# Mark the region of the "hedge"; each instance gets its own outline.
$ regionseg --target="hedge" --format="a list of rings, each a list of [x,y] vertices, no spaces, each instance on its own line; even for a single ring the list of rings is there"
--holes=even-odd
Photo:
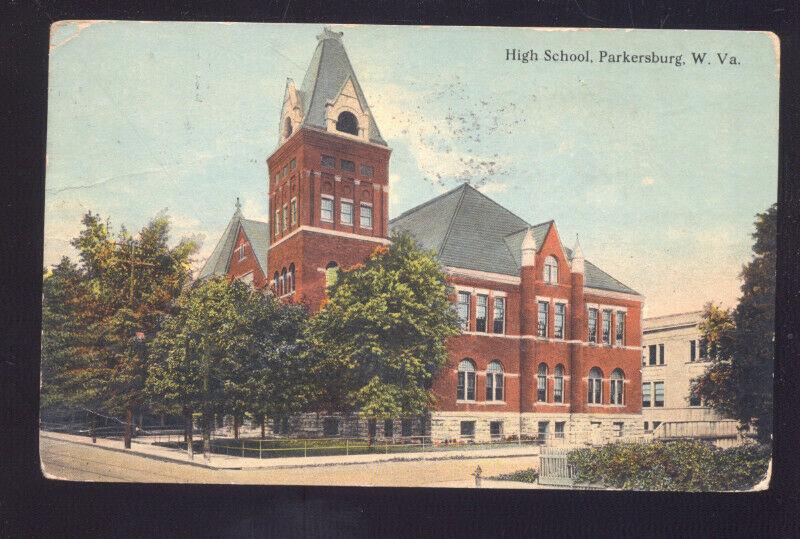
[[[692,491],[715,491],[748,490],[764,478],[771,454],[771,447],[754,443],[723,450],[700,440],[678,440],[673,441],[658,441],[644,444],[632,443],[614,443],[599,447],[573,450],[568,456],[568,462],[576,468],[576,483],[600,483],[608,487],[629,490]]]

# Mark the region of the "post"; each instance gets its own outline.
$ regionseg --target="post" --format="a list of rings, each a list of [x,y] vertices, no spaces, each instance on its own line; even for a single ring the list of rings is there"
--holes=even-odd
[[[349,438],[346,438],[346,455],[350,456],[349,455]]]
[[[259,459],[263,458],[262,457],[262,440],[259,440]]]
[[[307,457],[307,440],[304,440],[304,457]]]

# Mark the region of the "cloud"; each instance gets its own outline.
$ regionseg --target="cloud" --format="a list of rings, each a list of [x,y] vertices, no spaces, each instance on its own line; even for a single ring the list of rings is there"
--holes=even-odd
[[[654,185],[656,180],[649,176],[647,176],[641,180],[641,184],[647,186]]]
[[[508,189],[508,184],[503,182],[497,181],[489,181],[477,189],[481,192],[485,194],[497,193],[506,192]]]
[[[242,212],[245,218],[253,220],[268,222],[269,220],[266,203],[267,201],[266,197],[261,197],[257,198],[246,198],[243,203],[242,208]]]

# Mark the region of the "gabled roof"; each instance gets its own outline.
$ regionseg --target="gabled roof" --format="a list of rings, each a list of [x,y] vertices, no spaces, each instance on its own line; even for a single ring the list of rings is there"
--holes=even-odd
[[[322,35],[317,36],[319,41],[298,93],[302,103],[302,126],[309,126],[319,129],[326,129],[326,104],[337,99],[348,80],[352,81],[357,98],[363,110],[367,112],[371,125],[369,126],[370,142],[386,146],[372,115],[364,95],[341,40],[342,34],[324,27]]]
[[[202,279],[215,275],[227,275],[229,270],[231,257],[240,228],[242,229],[255,255],[261,269],[265,277],[267,276],[267,254],[269,246],[269,225],[265,222],[246,219],[242,217],[241,211],[237,208],[211,255],[206,261],[197,278]]]
[[[469,185],[465,183],[460,186],[404,213],[390,221],[390,231],[408,231],[423,248],[434,251],[442,265],[452,267],[516,276],[520,275],[522,242],[528,229],[532,231],[538,249],[540,249],[553,221],[532,225]],[[590,262],[585,262],[585,286],[612,291],[639,294]],[[565,255],[571,260],[573,251],[564,247]]]

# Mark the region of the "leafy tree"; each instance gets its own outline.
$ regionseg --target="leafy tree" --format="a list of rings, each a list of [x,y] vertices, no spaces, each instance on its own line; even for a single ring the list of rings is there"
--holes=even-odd
[[[324,409],[346,412],[357,409],[364,418],[383,419],[421,415],[431,408],[433,398],[430,389],[435,374],[447,361],[446,338],[459,332],[458,320],[450,299],[446,277],[431,253],[421,250],[407,234],[393,235],[391,246],[377,248],[364,263],[342,272],[330,287],[324,307],[309,323],[305,338],[318,358],[313,369],[314,378],[320,382],[317,405]]]
[[[773,382],[774,362],[775,292],[777,224],[777,205],[772,205],[767,211],[756,216],[752,260],[743,267],[742,274],[741,297],[735,310],[727,315],[713,306],[706,306],[701,329],[712,351],[712,363],[704,374],[693,382],[693,390],[711,406],[726,416],[739,420],[742,424],[755,426],[760,440],[769,441],[772,431]]]

